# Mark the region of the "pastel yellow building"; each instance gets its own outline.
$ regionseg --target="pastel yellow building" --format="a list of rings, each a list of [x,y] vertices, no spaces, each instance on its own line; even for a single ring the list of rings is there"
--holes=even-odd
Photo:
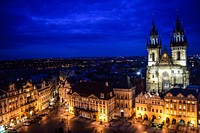
[[[51,94],[52,84],[48,84],[44,81],[43,81],[40,88],[38,88],[38,99],[39,107],[39,111],[41,111],[49,107],[51,98],[52,98],[50,94]]]
[[[135,98],[135,106],[136,118],[139,120],[148,120],[152,121],[154,119],[155,122],[158,123],[162,123],[164,118],[164,100],[160,97],[158,93],[142,92]]]
[[[165,109],[164,115],[166,119],[166,123],[173,124],[178,124],[192,126],[197,127],[198,123],[198,104],[199,94],[195,92],[197,91],[192,90],[182,89],[177,87],[170,90],[164,97],[164,111]]]
[[[67,97],[66,97],[68,92],[71,90],[71,84],[66,80],[61,80],[59,84],[59,88],[58,89],[59,93],[60,103],[66,102]]]
[[[0,90],[0,91],[4,93],[5,94],[1,95],[1,103],[0,113],[1,111],[0,119],[2,124],[11,126],[21,121],[22,119],[22,121],[26,118],[30,117],[31,116],[38,110],[37,95],[37,91],[36,87],[29,82],[26,82],[26,84],[19,87],[14,84],[9,85],[9,87],[7,91],[3,90]],[[18,87],[20,88],[15,88]]]
[[[199,93],[193,90],[184,89],[177,87],[170,89],[166,94],[160,97],[158,93],[152,94],[149,92],[143,92],[138,95],[135,100],[136,118],[139,119],[144,120],[148,120],[152,121],[153,117],[158,123],[164,122],[166,124],[176,124],[189,126],[196,127],[198,126],[198,99],[200,98]]]
[[[93,120],[105,122],[111,121],[114,116],[115,106],[115,97],[112,88],[109,88],[106,84],[102,83],[92,82],[80,82],[82,83],[78,83],[72,87],[72,88],[67,94],[67,102],[69,106],[69,113],[73,114],[76,116],[81,116]]]
[[[34,84],[30,82],[26,82],[22,81],[24,82],[18,82],[15,84],[11,84],[8,86],[2,89],[1,87],[0,92],[0,124],[5,125],[11,126],[14,125],[31,117],[44,107],[48,107],[49,103],[49,101],[51,98],[50,93],[52,89],[51,88],[51,84],[46,85],[44,81],[41,86],[37,84]]]

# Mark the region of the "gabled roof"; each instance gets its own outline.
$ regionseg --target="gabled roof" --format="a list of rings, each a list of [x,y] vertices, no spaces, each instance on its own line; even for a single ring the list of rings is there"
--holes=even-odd
[[[173,88],[168,91],[165,95],[165,96],[169,93],[170,93],[174,96],[176,96],[180,94],[181,94],[185,97],[186,97],[191,94],[197,98],[198,98],[198,94],[199,95],[195,90],[183,89],[179,87],[180,88],[177,87],[175,88]]]
[[[95,97],[100,98],[100,94],[102,93],[104,94],[104,98],[102,99],[108,99],[113,96],[114,96],[112,93],[112,96],[110,96],[110,92],[114,93],[113,92],[113,89],[108,86],[104,83],[96,82],[81,82],[79,83],[78,83],[73,86],[72,85],[71,91],[68,92],[68,94],[73,94],[75,92],[79,94],[81,96],[88,97],[92,95],[97,96]]]
[[[130,77],[129,76],[124,74],[125,75],[122,75],[120,79],[116,82],[115,83],[113,86],[113,88],[127,89],[129,89],[133,87],[132,82],[131,84]]]

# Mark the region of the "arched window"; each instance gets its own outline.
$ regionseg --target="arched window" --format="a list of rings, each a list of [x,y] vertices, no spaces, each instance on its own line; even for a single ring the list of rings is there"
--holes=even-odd
[[[177,60],[180,60],[180,51],[178,51],[177,54]]]
[[[152,61],[155,61],[155,53],[152,53]]]

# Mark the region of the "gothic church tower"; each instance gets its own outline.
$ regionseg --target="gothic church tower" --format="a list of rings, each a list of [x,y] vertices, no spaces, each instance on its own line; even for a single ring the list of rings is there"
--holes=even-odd
[[[157,64],[159,62],[160,56],[161,45],[161,41],[158,35],[158,31],[155,26],[154,21],[153,19],[152,24],[152,26],[150,32],[150,37],[151,38],[147,39],[147,43],[148,57],[148,66],[152,66]]]
[[[172,56],[174,64],[184,66],[188,65],[187,64],[187,58],[186,54],[187,50],[187,40],[185,35],[184,32],[183,26],[181,26],[180,21],[178,15],[177,16],[176,25],[174,29],[173,35],[171,37],[170,44],[172,52]]]
[[[184,89],[189,83],[189,72],[187,68],[187,57],[186,53],[187,49],[187,42],[186,37],[184,33],[183,27],[181,27],[179,19],[177,15],[176,25],[174,29],[174,32],[172,37],[171,35],[170,47],[171,45],[172,57],[169,53],[166,48],[161,51],[161,39],[159,38],[157,29],[155,27],[154,21],[153,19],[152,26],[150,32],[150,36],[147,40],[148,62],[148,64],[146,74],[146,90],[151,92],[155,92],[164,93],[166,92],[175,86],[178,85],[182,86]]]

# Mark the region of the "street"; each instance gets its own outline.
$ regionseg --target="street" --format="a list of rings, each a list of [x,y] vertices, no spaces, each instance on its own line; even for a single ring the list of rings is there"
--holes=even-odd
[[[183,133],[185,132],[185,128],[175,128],[174,126],[170,126],[167,128],[165,127],[162,129],[150,126],[148,121],[145,121],[141,123],[139,122],[134,122],[134,124],[132,120],[127,120],[123,118],[117,118],[108,123],[104,123],[100,124],[100,123],[96,121],[92,121],[88,119],[80,117],[76,117],[73,115],[68,114],[68,113],[65,108],[60,106],[56,106],[56,108],[47,115],[44,116],[40,119],[36,118],[36,122],[31,124],[30,126],[22,126],[17,129],[18,132],[23,133],[58,133],[59,131],[76,133],[123,133],[121,132],[127,133],[131,133],[136,132],[140,133],[144,132],[153,133],[173,133],[177,132],[179,133]],[[189,130],[189,132],[193,132],[195,133],[198,131]]]

